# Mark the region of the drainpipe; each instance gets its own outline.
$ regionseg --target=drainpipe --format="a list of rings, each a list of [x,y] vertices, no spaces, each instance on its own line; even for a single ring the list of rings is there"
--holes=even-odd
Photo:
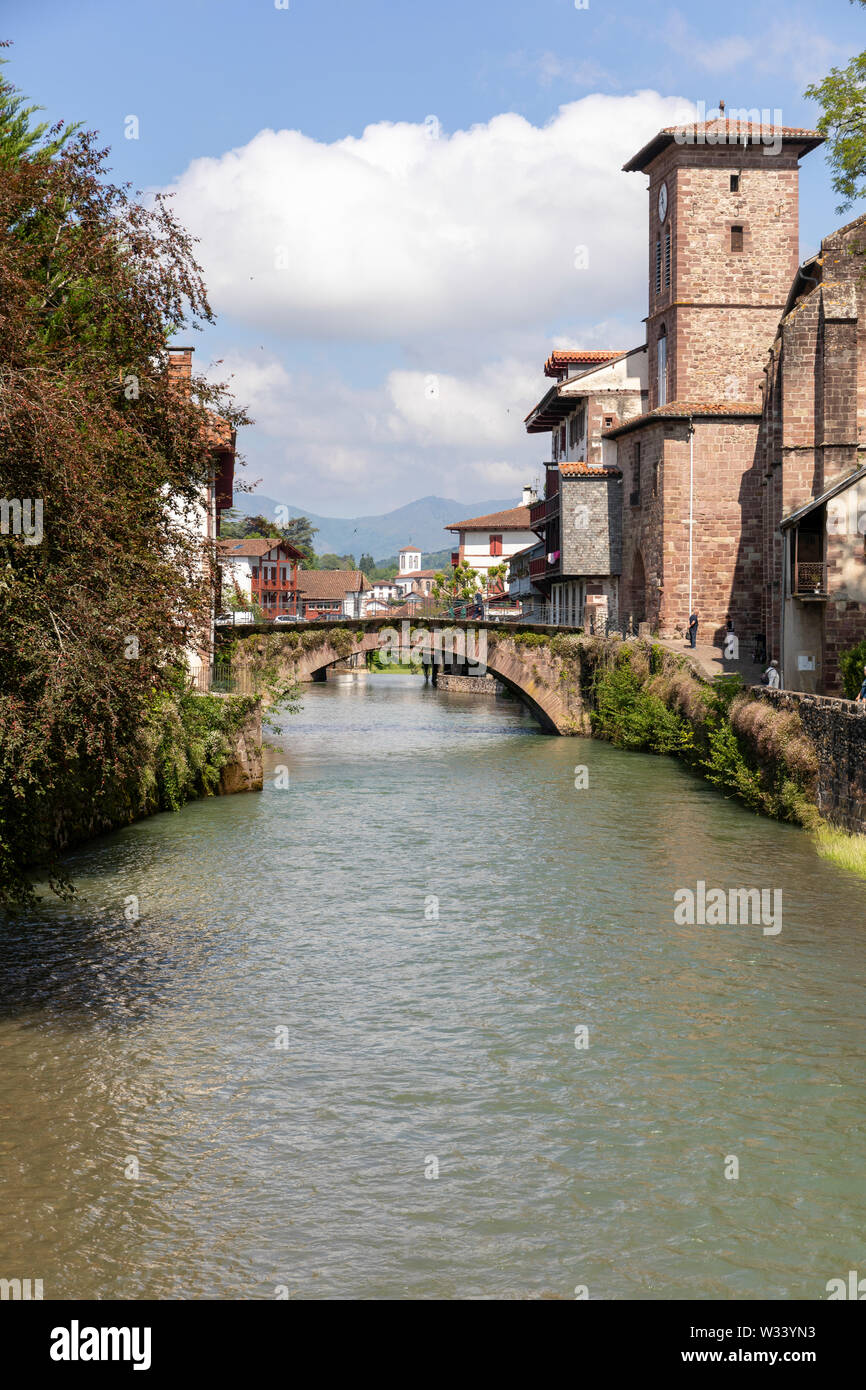
[[[690,415],[689,422],[690,464],[689,473],[689,516],[688,520],[689,534],[689,577],[688,581],[689,595],[688,605],[690,618],[693,611],[693,547],[694,525],[694,455],[693,448],[694,430],[693,419]]]

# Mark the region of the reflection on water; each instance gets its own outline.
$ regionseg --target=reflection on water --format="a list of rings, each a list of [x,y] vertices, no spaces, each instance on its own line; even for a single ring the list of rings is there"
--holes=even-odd
[[[817,858],[801,832],[750,816],[670,761],[617,752],[600,743],[543,737],[517,704],[434,692],[410,677],[384,676],[311,687],[268,753],[270,768],[289,764],[291,788],[203,802],[95,842],[73,857],[83,900],[44,907],[0,938],[3,1129],[0,1135],[1,1276],[43,1278],[46,1297],[272,1297],[279,1284],[298,1297],[569,1297],[580,1283],[596,1298],[822,1298],[827,1280],[866,1265],[861,1167],[866,1109],[858,1062],[863,1043],[863,884]],[[754,927],[676,926],[672,895],[700,879],[717,886],[782,888],[785,926],[777,938]],[[575,789],[575,764],[589,767],[589,788]],[[727,1155],[739,1158],[739,1179],[724,1178]],[[139,899],[139,921],[123,915],[130,894]]]

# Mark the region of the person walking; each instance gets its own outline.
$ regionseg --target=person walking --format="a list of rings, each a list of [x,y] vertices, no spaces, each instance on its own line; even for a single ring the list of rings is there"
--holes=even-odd
[[[696,645],[698,626],[698,615],[696,611],[690,615],[688,625],[688,634],[690,647],[694,649]]]
[[[773,659],[764,673],[763,682],[770,688],[780,688],[780,674],[777,661]],[[866,680],[863,684],[866,685]]]

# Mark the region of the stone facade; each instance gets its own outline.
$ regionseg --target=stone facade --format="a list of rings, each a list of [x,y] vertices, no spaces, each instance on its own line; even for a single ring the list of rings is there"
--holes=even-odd
[[[763,495],[761,616],[771,652],[781,661],[784,686],[830,693],[839,691],[839,653],[866,636],[866,487],[859,473],[866,460],[861,443],[866,421],[866,286],[863,282],[863,252],[866,247],[866,219],[862,218],[824,239],[820,254],[804,264],[796,276],[765,367],[764,408],[760,453],[756,464]]]
[[[831,822],[853,832],[866,833],[866,710],[850,701],[795,692],[762,689],[754,692],[762,699],[784,710],[794,710],[799,716],[805,732],[817,750],[819,765],[816,801],[821,814]]]

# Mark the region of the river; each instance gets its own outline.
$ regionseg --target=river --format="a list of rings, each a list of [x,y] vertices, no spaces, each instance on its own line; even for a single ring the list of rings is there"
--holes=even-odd
[[[91,843],[71,858],[82,900],[41,906],[2,937],[0,1208],[3,1277],[42,1278],[45,1298],[575,1298],[824,1298],[827,1280],[866,1268],[866,1201],[862,1177],[866,1104],[862,1075],[866,965],[863,882],[819,858],[804,832],[750,815],[671,760],[621,752],[597,741],[545,737],[518,703],[434,691],[409,675],[346,676],[305,688],[303,708],[270,737],[264,793],[206,800]],[[678,925],[673,894],[695,885],[781,889],[782,927]]]

